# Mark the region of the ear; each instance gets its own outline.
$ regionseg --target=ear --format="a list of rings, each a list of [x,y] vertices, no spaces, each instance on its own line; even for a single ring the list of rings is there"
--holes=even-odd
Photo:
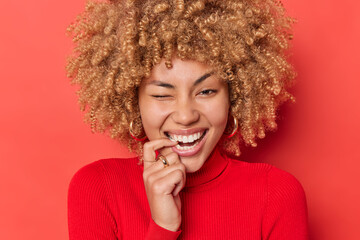
[[[227,125],[223,134],[225,136],[228,138],[230,138],[234,136],[238,130],[238,120],[231,115],[229,111],[229,115]]]

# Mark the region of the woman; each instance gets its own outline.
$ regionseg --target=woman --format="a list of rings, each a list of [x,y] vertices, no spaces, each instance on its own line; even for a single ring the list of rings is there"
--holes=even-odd
[[[111,137],[116,138],[138,154],[139,158],[119,159],[104,159],[86,166],[76,173],[70,185],[68,202],[70,239],[303,239],[307,239],[306,201],[302,187],[294,177],[268,164],[248,163],[233,159],[229,156],[239,155],[239,143],[256,146],[255,137],[263,138],[266,130],[276,129],[276,109],[281,102],[293,98],[287,91],[294,73],[284,54],[291,36],[289,31],[292,20],[284,15],[284,10],[280,3],[272,0],[258,1],[249,0],[229,1],[200,0],[196,1],[171,0],[154,1],[114,0],[107,2],[89,2],[85,11],[69,29],[77,43],[74,56],[69,60],[67,70],[74,83],[80,85],[79,100],[93,131],[109,131]]]

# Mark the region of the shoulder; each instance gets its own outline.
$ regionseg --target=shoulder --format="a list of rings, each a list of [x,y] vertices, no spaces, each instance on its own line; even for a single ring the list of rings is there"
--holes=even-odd
[[[237,179],[242,181],[242,188],[246,187],[251,189],[256,197],[255,201],[260,198],[263,206],[259,209],[262,211],[262,225],[263,239],[299,239],[303,240],[307,239],[307,206],[305,193],[303,188],[299,181],[293,175],[270,164],[266,163],[252,163],[240,161],[235,159],[231,159],[231,163],[233,175]]]
[[[129,171],[130,166],[134,165],[138,167],[136,159],[102,159],[84,166],[75,173],[70,183],[68,191],[68,219],[70,239],[99,239],[105,236],[114,240],[117,232],[118,223],[116,221],[119,207],[114,197],[114,187],[119,186],[118,182],[123,182],[126,177],[123,173]]]
[[[104,190],[111,186],[113,181],[121,181],[127,178],[127,177],[131,178],[131,175],[135,175],[137,171],[140,171],[140,167],[138,164],[138,158],[111,158],[107,159],[102,159],[88,164],[81,168],[75,173],[70,182],[69,189],[69,195],[74,191],[80,191],[84,193],[86,191],[96,191],[96,189],[100,189]]]
[[[255,163],[243,161],[242,160],[231,157],[226,157],[229,159],[231,171],[234,174],[240,178],[238,179],[244,181],[244,179],[246,179],[258,182],[259,181],[265,185],[267,181],[268,175],[271,170],[274,166],[271,165],[267,163]]]
[[[291,174],[287,172],[273,166],[269,170],[267,175],[268,195],[270,201],[272,199],[280,202],[281,201],[285,203],[298,203],[305,202],[305,193],[303,188],[300,182]]]
[[[85,177],[97,177],[110,174],[113,172],[126,172],[132,169],[135,169],[139,167],[138,164],[138,158],[110,158],[106,159],[101,159],[94,162],[88,164],[79,169],[74,175],[73,180],[74,178]]]
[[[274,166],[272,166],[267,173],[267,187],[266,214],[269,219],[277,219],[281,218],[286,219],[290,222],[296,219],[300,221],[302,227],[306,228],[307,210],[307,205],[305,192],[299,180],[289,173]]]
[[[291,174],[272,165],[268,163],[254,163],[242,161],[234,158],[228,157],[229,161],[230,161],[232,166],[237,172],[241,172],[242,174],[246,174],[250,175],[254,177],[260,177],[266,178],[269,187],[281,187],[302,188],[300,182]]]
[[[230,158],[233,173],[243,180],[243,179],[247,179],[249,181],[253,181],[264,186],[267,191],[268,198],[278,198],[280,197],[284,199],[289,198],[305,199],[305,195],[304,190],[302,186],[298,180],[293,175],[270,164],[266,163],[251,163],[232,158]]]
[[[285,171],[272,166],[267,173],[267,198],[263,221],[263,229],[264,239],[302,239],[300,240],[308,239],[307,208],[306,198],[304,190],[299,181],[291,174]]]

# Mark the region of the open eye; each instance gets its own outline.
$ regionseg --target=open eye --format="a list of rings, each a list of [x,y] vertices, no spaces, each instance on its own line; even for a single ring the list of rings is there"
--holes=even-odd
[[[206,89],[204,90],[200,92],[199,91],[199,95],[204,95],[205,96],[213,94],[217,92],[217,90],[213,89]]]

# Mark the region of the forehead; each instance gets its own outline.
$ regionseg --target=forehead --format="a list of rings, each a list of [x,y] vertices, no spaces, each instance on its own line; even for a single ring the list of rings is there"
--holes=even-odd
[[[150,78],[145,79],[146,82],[150,82],[154,80],[161,81],[172,81],[170,82],[177,81],[183,82],[190,81],[194,81],[203,75],[212,71],[212,68],[206,64],[197,61],[191,60],[182,60],[178,58],[172,58],[172,68],[167,68],[165,64],[165,60],[163,58],[160,63],[154,66],[149,77]]]

